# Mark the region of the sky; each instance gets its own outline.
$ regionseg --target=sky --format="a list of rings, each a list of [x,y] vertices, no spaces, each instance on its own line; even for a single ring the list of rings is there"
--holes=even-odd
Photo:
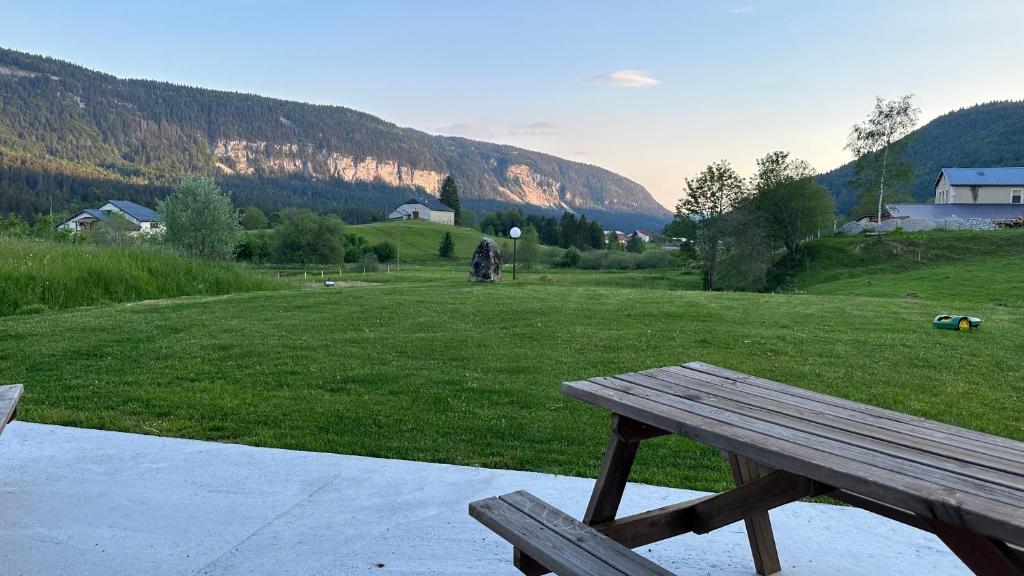
[[[143,78],[357,109],[423,131],[511,144],[605,167],[639,182],[670,209],[683,194],[683,182],[711,162],[727,158],[743,175],[751,174],[756,159],[773,150],[787,150],[825,172],[851,159],[844,145],[851,126],[869,113],[876,96],[891,98],[913,92],[923,122],[955,109],[993,100],[1024,100],[1024,1],[872,0],[603,1],[599,0],[259,1],[176,2],[0,0],[0,46],[64,59],[121,77]]]

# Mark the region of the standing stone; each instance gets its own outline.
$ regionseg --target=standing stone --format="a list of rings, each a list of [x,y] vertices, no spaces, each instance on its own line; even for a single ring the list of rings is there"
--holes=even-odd
[[[484,237],[474,252],[471,263],[471,269],[469,277],[469,281],[478,282],[496,282],[500,280],[502,263],[502,258],[500,249],[496,243],[490,238]]]

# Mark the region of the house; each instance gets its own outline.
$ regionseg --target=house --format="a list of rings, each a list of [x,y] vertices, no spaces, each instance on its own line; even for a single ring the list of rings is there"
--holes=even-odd
[[[1012,204],[1021,205],[1024,200],[1024,167],[1001,167],[999,168],[943,168],[938,175],[934,187],[935,197],[934,204],[986,204],[1001,205]]]
[[[455,211],[432,196],[425,199],[410,199],[393,210],[388,216],[388,220],[424,220],[437,223],[451,225],[455,225]]]
[[[639,230],[635,230],[628,235],[629,238],[636,236],[640,238],[643,242],[648,243],[652,241],[655,235],[651,232],[646,230],[641,230],[637,229]]]
[[[109,220],[115,215],[123,217],[135,233],[148,234],[158,233],[162,231],[161,218],[157,212],[149,208],[130,201],[120,200],[111,200],[98,208],[94,209],[85,209],[56,225],[56,229],[64,229],[73,232],[78,232],[89,230],[96,222]]]
[[[605,230],[604,233],[606,241],[610,241],[611,237],[613,236],[617,239],[619,243],[624,244],[628,242],[628,236],[626,233],[616,230]]]

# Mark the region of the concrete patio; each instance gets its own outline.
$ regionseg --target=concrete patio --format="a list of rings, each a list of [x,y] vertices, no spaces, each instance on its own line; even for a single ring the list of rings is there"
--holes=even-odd
[[[4,575],[156,575],[329,574],[520,574],[510,565],[511,547],[466,515],[468,501],[524,488],[579,518],[586,505],[593,480],[543,474],[271,449],[14,422],[0,435],[0,572]],[[797,503],[772,512],[784,575],[949,575],[970,573],[935,537],[852,508]],[[741,522],[706,536],[687,535],[640,551],[677,574],[752,575],[753,569]],[[697,492],[630,484],[621,511],[630,513],[692,498]]]

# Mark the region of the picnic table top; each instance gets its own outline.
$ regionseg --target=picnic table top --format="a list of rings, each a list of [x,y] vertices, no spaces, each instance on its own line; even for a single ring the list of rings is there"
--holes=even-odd
[[[11,420],[14,415],[19,400],[22,394],[23,388],[21,384],[14,384],[12,385],[0,385],[0,432],[2,432],[7,423]]]
[[[765,466],[786,471],[919,516],[951,524],[1016,545],[1024,545],[1024,443],[874,407],[700,363],[681,365],[562,384],[564,393],[638,421],[754,460]]]

